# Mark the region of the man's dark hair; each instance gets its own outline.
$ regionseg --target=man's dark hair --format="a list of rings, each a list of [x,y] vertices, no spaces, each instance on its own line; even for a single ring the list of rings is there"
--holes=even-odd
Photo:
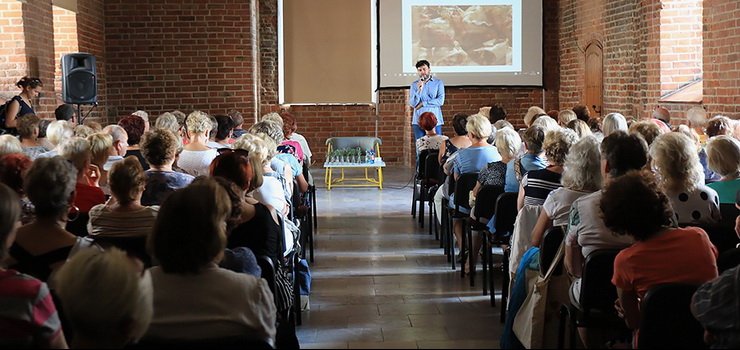
[[[489,119],[491,123],[494,123],[499,120],[505,120],[507,116],[507,113],[503,106],[502,106],[498,104],[494,104],[491,108],[489,115]]]
[[[69,121],[73,116],[76,112],[73,106],[69,104],[63,104],[61,105],[60,105],[56,108],[55,113],[56,120],[60,120]]]
[[[217,123],[216,136],[214,137],[218,140],[223,140],[227,139],[230,135],[235,126],[234,122],[232,118],[226,115],[215,115],[214,118],[216,119]]]
[[[623,131],[615,131],[607,136],[601,143],[601,156],[607,161],[609,168],[609,175],[615,177],[620,176],[632,170],[638,170],[643,168],[647,162],[647,157],[648,147],[646,141],[641,137],[635,134],[628,134]]]
[[[572,109],[578,119],[588,122],[590,118],[589,111],[588,107],[584,105],[577,105],[572,108]]]
[[[415,65],[416,68],[419,68],[425,65],[428,67],[431,67],[430,63],[426,60],[419,60]]]

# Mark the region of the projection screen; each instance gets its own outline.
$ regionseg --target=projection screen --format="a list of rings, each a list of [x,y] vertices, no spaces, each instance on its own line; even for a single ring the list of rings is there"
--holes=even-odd
[[[378,0],[379,88],[407,86],[417,78],[415,62],[423,58],[430,62],[433,74],[448,86],[542,86],[542,0]]]

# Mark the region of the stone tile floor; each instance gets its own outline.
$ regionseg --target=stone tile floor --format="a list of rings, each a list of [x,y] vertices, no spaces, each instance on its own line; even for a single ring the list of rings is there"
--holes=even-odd
[[[461,279],[459,273],[451,270],[437,241],[410,216],[412,170],[405,168],[386,168],[384,190],[365,188],[337,188],[327,191],[323,188],[323,172],[319,169],[313,171],[318,186],[318,232],[316,236],[316,258],[311,266],[313,280],[309,311],[303,311],[303,325],[297,327],[301,348],[351,348],[359,349],[382,348],[418,349],[447,348],[497,348],[502,327],[498,320],[499,302],[495,308],[490,306],[488,296],[482,295],[480,273],[475,287],[470,287],[468,279]],[[496,278],[497,287],[500,298],[500,279]]]

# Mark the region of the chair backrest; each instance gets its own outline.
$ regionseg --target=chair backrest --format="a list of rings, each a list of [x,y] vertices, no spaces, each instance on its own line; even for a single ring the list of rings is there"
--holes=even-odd
[[[476,184],[478,177],[478,173],[465,173],[461,174],[455,182],[455,192],[454,204],[462,208],[470,209],[469,200],[470,191],[472,191]]]
[[[274,264],[271,258],[265,255],[257,256],[257,262],[261,269],[261,277],[266,280],[271,291],[275,294],[275,269]]]
[[[670,283],[652,287],[646,294],[641,303],[641,316],[638,343],[638,348],[706,348],[703,338],[704,330],[700,323],[691,315],[690,306],[692,297],[698,286],[693,285]]]
[[[614,261],[620,250],[616,249],[594,250],[586,257],[582,272],[580,296],[579,304],[586,313],[592,310],[598,310],[613,313],[616,318],[616,313],[614,309],[614,301],[617,297],[616,287],[611,282]]]
[[[517,202],[518,192],[505,192],[498,196],[496,200],[495,213],[495,222],[496,236],[501,237],[510,236],[514,229],[514,225],[518,211],[517,210]]]
[[[112,247],[116,247],[136,257],[142,261],[146,267],[152,267],[152,261],[150,256],[147,251],[146,246],[147,236],[131,237],[110,237],[97,235],[93,237],[92,235],[94,243],[105,249]]]
[[[447,175],[444,172],[441,165],[440,165],[438,156],[439,152],[428,154],[425,165],[426,169],[425,172],[426,176],[430,179],[434,179],[438,185],[444,182]]]
[[[421,179],[425,178],[425,172],[426,168],[425,166],[427,158],[427,157],[432,150],[428,149],[427,149],[420,151],[417,158],[417,168],[416,166],[417,174],[418,178]]]
[[[473,216],[477,218],[479,222],[486,223],[494,216],[497,198],[505,191],[503,186],[486,185],[481,187],[481,188],[477,195],[474,209]]]
[[[67,222],[65,229],[70,232],[79,237],[85,237],[89,235],[88,229],[89,213],[84,213],[80,212],[78,217],[73,221]]]
[[[540,252],[539,256],[540,262],[540,274],[545,275],[553,261],[564,239],[564,232],[561,226],[553,226],[544,233],[540,246]],[[557,275],[562,274],[562,259],[552,274]]]
[[[736,207],[734,203],[724,203],[720,205],[720,211],[722,218],[721,222],[721,226],[725,226],[734,227],[737,216],[740,215],[740,210]]]
[[[740,241],[734,230],[734,219],[731,227],[722,224],[708,225],[701,224],[699,225],[690,225],[702,228],[707,234],[710,240],[715,246],[720,254],[721,253],[733,249]]]

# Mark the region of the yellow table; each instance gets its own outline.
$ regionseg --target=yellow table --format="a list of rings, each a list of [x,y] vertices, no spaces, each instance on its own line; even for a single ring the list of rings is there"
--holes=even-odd
[[[325,173],[325,182],[328,191],[333,187],[377,187],[382,190],[383,180],[382,170],[385,166],[385,162],[381,161],[377,161],[373,163],[324,163]],[[364,177],[345,177],[345,169],[364,169]],[[339,169],[341,175],[338,177],[334,177],[333,172],[334,169]],[[369,169],[372,169],[378,173],[372,177],[369,176]],[[358,183],[348,184],[344,181],[362,181],[365,183]]]

